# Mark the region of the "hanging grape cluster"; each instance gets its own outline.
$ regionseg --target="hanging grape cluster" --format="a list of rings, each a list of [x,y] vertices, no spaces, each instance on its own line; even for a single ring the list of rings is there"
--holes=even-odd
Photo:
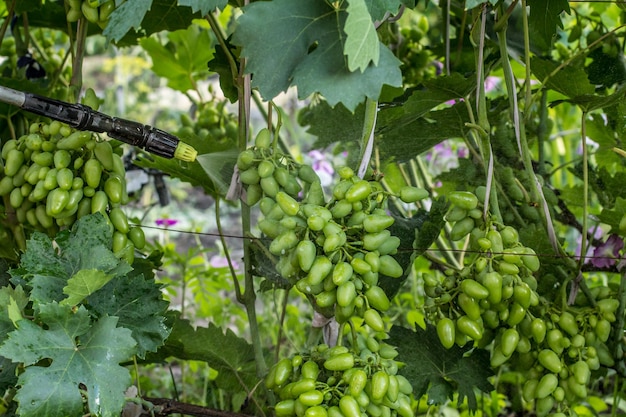
[[[311,417],[360,417],[364,414],[375,417],[390,416],[412,417],[413,413],[410,400],[412,387],[408,380],[398,373],[398,364],[394,359],[397,355],[396,349],[376,336],[359,332],[352,348],[341,345],[330,347],[324,344],[318,345],[308,353],[297,354],[290,358],[283,358],[272,368],[265,380],[266,386],[277,394],[279,400],[275,406],[276,417],[306,416]]]
[[[205,139],[210,137],[212,142],[236,141],[238,134],[238,128],[236,116],[226,108],[227,101],[212,100],[201,105],[196,112],[195,122],[188,114],[184,113],[180,115],[181,128],[176,132],[177,136],[182,138],[193,137],[197,137],[201,139]]]
[[[66,17],[68,22],[72,23],[77,21],[83,17],[88,21],[97,25],[103,29],[108,23],[111,14],[116,8],[116,0],[65,0],[67,7],[67,13]]]
[[[474,192],[454,192],[449,195],[451,206],[445,218],[451,224],[450,239],[457,241],[468,238],[469,258],[461,271],[449,271],[438,279],[434,274],[424,274],[424,287],[426,298],[425,311],[428,320],[436,324],[438,335],[443,346],[449,348],[456,344],[463,345],[469,342],[491,350],[491,367],[496,368],[506,365],[524,374],[523,397],[528,402],[535,401],[535,409],[539,415],[547,415],[554,406],[585,399],[591,371],[599,369],[600,365],[610,365],[613,360],[606,345],[619,302],[609,297],[608,290],[596,294],[596,306],[574,306],[562,309],[542,302],[534,275],[541,268],[536,252],[520,243],[517,229],[499,223],[491,217],[484,218],[480,196],[484,199],[484,187]]]
[[[377,181],[360,179],[349,167],[339,169],[340,180],[333,188],[331,198],[327,201],[317,175],[310,166],[299,164],[271,147],[271,133],[263,128],[255,138],[255,146],[240,153],[237,163],[240,180],[245,186],[245,202],[251,206],[258,204],[264,217],[257,223],[261,232],[270,239],[269,252],[278,258],[276,271],[309,298],[317,311],[342,323],[354,324],[351,319],[358,318],[364,332],[350,349],[343,346],[317,346],[310,353],[279,361],[271,370],[267,380],[268,387],[278,393],[281,400],[276,406],[277,415],[356,417],[366,412],[373,416],[412,415],[409,398],[410,384],[397,374],[394,348],[383,342],[386,337],[386,329],[382,314],[390,308],[390,300],[378,283],[381,275],[397,279],[403,275],[403,269],[393,257],[401,243],[388,229],[395,221],[384,208],[389,195]],[[427,191],[413,187],[404,187],[396,197],[408,204],[427,197]],[[307,362],[299,367],[303,356]],[[309,373],[309,366],[317,371]]]
[[[18,222],[33,230],[41,231],[53,236],[62,228],[70,227],[76,220],[86,215],[100,212],[107,218],[114,229],[113,238],[113,251],[122,255],[132,263],[135,248],[142,249],[145,244],[145,235],[140,227],[130,225],[121,206],[129,201],[126,191],[125,168],[121,157],[110,141],[100,140],[90,132],[77,131],[57,121],[48,123],[40,122],[31,124],[29,133],[18,138],[6,141],[2,148],[3,175],[0,181],[0,194],[5,200],[5,207],[13,209]]]

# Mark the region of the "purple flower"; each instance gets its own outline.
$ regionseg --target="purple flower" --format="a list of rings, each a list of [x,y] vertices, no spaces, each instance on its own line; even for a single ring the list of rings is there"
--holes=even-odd
[[[163,226],[167,228],[168,227],[176,225],[178,222],[178,220],[166,218],[163,218],[155,220],[156,225],[159,226]]]
[[[613,234],[608,237],[606,242],[596,247],[593,253],[593,256],[590,261],[592,265],[598,268],[606,268],[615,265],[616,261],[619,257],[619,252],[624,246],[624,241],[617,235]]]
[[[213,268],[224,268],[228,267],[228,261],[226,257],[225,256],[215,255],[210,259],[210,263]],[[236,261],[232,261],[233,267],[234,269],[238,269],[239,267],[238,263]]]
[[[316,172],[320,179],[322,186],[328,186],[332,181],[334,170],[332,163],[328,159],[327,155],[317,150],[312,150],[307,155],[311,162],[310,163],[312,168]]]

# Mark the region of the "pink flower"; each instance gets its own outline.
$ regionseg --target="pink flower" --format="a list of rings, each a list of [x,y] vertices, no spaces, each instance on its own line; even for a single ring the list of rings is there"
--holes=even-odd
[[[601,245],[596,247],[593,253],[590,263],[597,268],[606,268],[615,265],[616,261],[619,257],[619,252],[624,246],[624,241],[617,235],[613,234]]]
[[[226,257],[218,255],[214,255],[210,260],[210,263],[213,268],[224,268],[228,267],[228,261]],[[238,269],[239,267],[238,263],[236,261],[232,261],[233,267],[234,269]]]
[[[163,226],[167,228],[168,227],[176,225],[178,222],[178,220],[166,218],[163,218],[155,220],[156,225],[159,226]]]

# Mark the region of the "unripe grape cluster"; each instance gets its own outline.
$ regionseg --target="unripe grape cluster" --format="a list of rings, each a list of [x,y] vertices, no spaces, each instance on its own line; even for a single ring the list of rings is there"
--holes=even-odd
[[[279,274],[311,299],[318,310],[328,317],[334,315],[340,324],[354,316],[362,317],[376,331],[384,330],[380,314],[388,309],[390,303],[385,292],[378,286],[379,274],[394,278],[402,277],[403,269],[393,257],[401,241],[388,230],[395,220],[384,210],[388,194],[377,181],[359,179],[350,168],[344,167],[338,171],[341,179],[333,189],[330,201],[326,202],[319,179],[310,166],[297,164],[285,155],[274,152],[270,147],[270,133],[264,129],[256,137],[256,146],[241,153],[238,160],[241,181],[246,185],[246,202],[251,206],[258,203],[264,216],[258,223],[259,228],[271,241],[268,251],[279,258],[276,267]],[[413,202],[428,195],[424,190],[406,186],[398,195],[404,202]],[[301,193],[305,197],[299,202]]]
[[[271,240],[267,251],[278,258],[276,269],[280,275],[309,299],[317,311],[327,317],[333,317],[345,327],[363,324],[352,347],[319,345],[309,353],[279,361],[271,370],[266,380],[267,387],[278,393],[280,399],[275,408],[277,416],[338,417],[357,417],[364,413],[376,417],[413,415],[409,398],[412,388],[405,378],[397,374],[398,366],[393,359],[397,354],[394,348],[383,341],[386,337],[386,327],[382,315],[390,306],[390,300],[378,283],[381,275],[397,279],[403,275],[403,269],[393,257],[400,244],[400,239],[388,230],[395,220],[384,210],[387,199],[392,195],[384,190],[378,181],[360,179],[349,167],[338,169],[340,180],[333,188],[331,198],[326,199],[318,176],[310,166],[298,164],[288,156],[276,151],[271,145],[271,133],[263,128],[256,137],[255,145],[240,154],[237,163],[240,181],[245,185],[244,201],[251,206],[258,204],[264,217],[258,223],[259,230]],[[405,187],[395,196],[407,204],[427,197],[427,191],[413,187]]]
[[[331,347],[321,343],[308,353],[297,354],[290,358],[283,358],[272,367],[265,380],[267,387],[275,392],[279,397],[274,409],[276,417],[358,417],[365,415],[374,417],[393,416],[409,417],[413,416],[410,398],[412,387],[408,380],[398,373],[398,364],[394,359],[397,355],[397,350],[377,337],[358,332],[357,341],[352,348],[340,345]]]
[[[481,200],[475,195],[483,193],[454,192],[449,195],[451,206],[445,218],[451,224],[450,239],[457,241],[468,239],[469,255],[461,271],[448,270],[446,275],[424,274],[425,312],[428,320],[435,324],[441,342],[446,348],[473,342],[479,347],[491,349],[491,367],[508,366],[524,375],[523,398],[529,402],[535,401],[535,409],[539,415],[546,415],[556,406],[585,399],[591,371],[603,365],[611,366],[612,358],[606,345],[619,302],[609,297],[608,290],[596,290],[596,306],[574,306],[563,309],[542,302],[534,275],[540,268],[540,262],[535,252],[521,243],[516,229],[501,224],[490,217],[484,219]]]
[[[125,168],[121,157],[110,141],[100,140],[90,132],[77,131],[57,121],[32,123],[28,133],[18,138],[6,141],[2,148],[3,175],[0,181],[0,196],[4,197],[7,212],[14,210],[17,221],[28,229],[41,231],[53,236],[62,228],[68,228],[78,219],[86,215],[100,212],[107,218],[113,230],[113,251],[123,256],[132,264],[135,248],[142,249],[145,244],[145,235],[140,227],[130,225],[128,219],[121,206],[129,201],[126,189]]]
[[[197,137],[201,139],[210,138],[212,142],[233,141],[237,140],[238,130],[236,116],[226,108],[226,101],[213,100],[202,104],[196,112],[194,121],[189,115],[185,113],[180,116],[181,127],[175,134],[182,139],[189,137]]]
[[[111,14],[116,8],[116,0],[65,0],[67,7],[67,12],[66,17],[68,22],[72,23],[77,21],[83,17],[88,21],[92,23],[97,24],[100,28],[104,29],[108,23]]]

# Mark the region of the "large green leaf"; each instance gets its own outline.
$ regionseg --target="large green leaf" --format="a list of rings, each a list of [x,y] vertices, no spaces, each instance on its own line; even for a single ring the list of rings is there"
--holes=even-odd
[[[133,338],[137,341],[137,354],[140,358],[144,358],[146,352],[155,352],[158,347],[162,346],[170,331],[169,327],[165,323],[165,313],[169,303],[163,299],[161,288],[153,279],[147,279],[142,275],[133,275],[119,279],[112,280],[97,293],[87,298],[86,302],[90,310],[99,317],[114,316],[119,318],[118,326],[131,329]]]
[[[348,0],[348,5],[346,9],[348,15],[345,22],[344,30],[346,35],[346,39],[343,48],[344,53],[347,57],[347,66],[350,71],[354,71],[358,70],[363,71],[372,63],[377,66],[380,54],[380,44],[372,18],[368,10],[365,0]]]
[[[396,14],[403,3],[407,3],[406,1],[396,0],[365,0],[370,14],[373,20],[380,21],[388,14]],[[407,5],[410,7],[414,7],[414,0],[412,5]]]
[[[332,107],[341,102],[350,112],[367,97],[377,101],[383,85],[401,86],[400,63],[386,46],[381,46],[378,66],[370,65],[362,72],[350,72],[346,64],[343,45],[345,36],[343,30],[347,14],[345,10],[335,9],[328,3],[316,0],[276,0],[269,2],[255,2],[246,7],[238,22],[238,26],[233,38],[235,44],[242,46],[241,56],[247,58],[247,71],[253,74],[252,83],[266,100],[272,99],[291,86],[298,86],[298,97],[305,98],[314,93],[321,93]]]
[[[178,4],[181,6],[189,6],[194,13],[199,11],[203,16],[217,9],[223,9],[227,5],[228,1],[226,0],[178,0]]]
[[[570,11],[568,0],[528,0],[528,4],[530,12],[529,21],[529,25],[533,39],[533,43],[544,51],[548,51],[553,43],[557,28],[562,28],[562,24],[560,16],[564,12],[569,13]]]
[[[79,304],[87,297],[100,289],[115,276],[111,274],[107,274],[101,270],[93,269],[81,269],[74,274],[67,282],[67,284],[63,289],[63,293],[69,297],[61,301],[61,304],[66,305],[74,306]]]
[[[493,375],[489,362],[489,353],[482,349],[473,349],[470,344],[462,348],[455,345],[449,349],[444,348],[439,340],[435,326],[427,325],[426,330],[417,327],[415,331],[396,326],[391,328],[389,343],[397,347],[399,354],[398,359],[406,364],[401,373],[410,381],[414,389],[413,393],[417,399],[428,392],[429,402],[440,404],[452,398],[453,392],[458,392],[460,404],[466,397],[468,402],[468,408],[474,412],[477,408],[475,389],[488,392],[494,389],[488,379]]]
[[[106,417],[119,415],[125,402],[124,392],[131,383],[129,371],[118,364],[128,360],[135,351],[135,343],[128,329],[116,328],[117,317],[104,317],[92,324],[87,310],[82,306],[74,312],[71,306],[61,306],[54,303],[40,306],[40,318],[42,327],[27,319],[20,320],[17,328],[0,348],[0,354],[16,362],[22,362],[26,368],[19,378],[18,383],[20,387],[15,397],[19,404],[18,413],[22,417],[38,416],[61,417],[83,415],[83,404],[80,385],[85,385],[88,409],[94,415]],[[50,362],[40,363],[44,358]]]
[[[197,80],[206,78],[208,74],[207,64],[213,57],[213,51],[212,42],[208,31],[196,25],[193,25],[186,29],[167,33],[167,43],[163,44],[158,37],[143,38],[140,42],[141,47],[150,55],[153,64],[152,71],[166,80],[169,87],[184,93],[194,88]]]
[[[394,158],[399,162],[405,162],[428,150],[445,139],[464,137],[467,130],[466,125],[469,121],[465,105],[461,103],[445,109],[430,112],[425,116],[404,124],[391,124],[382,128],[379,132],[380,138],[377,143],[381,152],[381,158]]]
[[[314,147],[318,149],[324,148],[333,143],[338,142],[346,143],[351,142],[356,144],[360,143],[362,134],[362,129],[364,117],[364,105],[358,106],[352,113],[342,105],[338,105],[333,108],[327,102],[322,100],[316,103],[312,103],[300,111],[298,118],[299,123],[303,126],[308,126],[307,132],[318,137]]]
[[[148,355],[147,359],[151,361],[163,360],[169,357],[173,357],[184,360],[197,360],[207,362],[211,368],[218,371],[217,383],[219,387],[230,391],[243,390],[249,392],[257,381],[253,347],[245,340],[237,336],[230,330],[224,330],[212,324],[207,327],[193,327],[188,320],[175,317],[173,320],[172,331],[164,346],[153,355]]]
[[[534,75],[541,81],[546,80],[546,87],[554,90],[570,98],[574,98],[582,96],[593,95],[595,91],[595,87],[589,82],[587,75],[583,68],[574,66],[567,66],[555,72],[559,64],[541,58],[533,57],[531,61],[531,69]]]
[[[112,13],[108,24],[102,33],[110,41],[125,44],[136,44],[136,38],[153,34],[164,30],[173,31],[186,28],[191,24],[193,19],[202,17],[201,13],[194,13],[190,7],[177,5],[177,0],[134,0],[125,2]]]

